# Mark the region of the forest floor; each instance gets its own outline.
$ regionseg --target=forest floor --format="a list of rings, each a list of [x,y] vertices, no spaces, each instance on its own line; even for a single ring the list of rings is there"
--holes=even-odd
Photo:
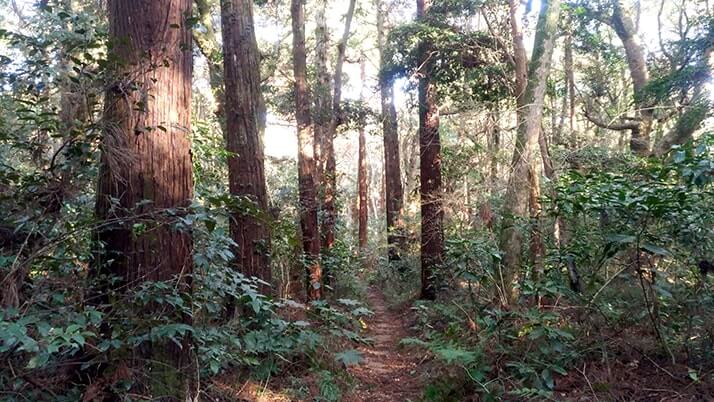
[[[374,314],[367,321],[367,336],[373,341],[368,345],[363,345],[359,349],[364,359],[360,364],[349,367],[349,371],[355,381],[355,387],[344,400],[348,402],[388,402],[417,401],[421,395],[422,384],[417,368],[419,364],[419,356],[399,346],[399,342],[408,335],[408,314],[391,310],[387,305],[383,293],[372,286],[368,291],[368,303]]]

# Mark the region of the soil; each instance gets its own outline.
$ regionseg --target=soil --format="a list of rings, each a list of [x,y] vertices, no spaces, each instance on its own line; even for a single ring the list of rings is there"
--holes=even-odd
[[[368,295],[368,300],[370,307],[374,313],[367,322],[367,332],[372,342],[359,348],[364,359],[360,364],[351,366],[348,369],[355,381],[355,388],[345,398],[345,402],[390,402],[417,401],[421,395],[422,385],[418,370],[420,357],[399,345],[400,340],[408,336],[409,320],[407,312],[403,311],[394,311],[388,308],[384,296],[378,289],[370,288]]]

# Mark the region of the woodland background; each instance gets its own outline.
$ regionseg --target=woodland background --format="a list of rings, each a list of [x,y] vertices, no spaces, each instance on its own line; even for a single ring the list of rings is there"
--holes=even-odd
[[[713,203],[712,60],[714,6],[706,0],[495,1],[491,0],[220,0],[0,0],[0,400],[431,400],[701,400],[714,396]],[[410,369],[373,370],[375,350],[390,359],[410,361]]]

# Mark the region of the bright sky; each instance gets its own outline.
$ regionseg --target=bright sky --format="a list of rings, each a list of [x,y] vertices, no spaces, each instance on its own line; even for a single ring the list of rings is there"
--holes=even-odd
[[[267,154],[276,157],[295,157],[297,153],[296,129],[290,122],[282,121],[277,116],[270,114],[264,140]],[[640,33],[644,46],[651,52],[659,52],[659,30],[657,22],[658,7],[642,6],[640,20]],[[377,38],[367,38],[363,46],[367,50],[371,62],[367,64],[367,82],[364,90],[367,99],[376,111],[379,107],[379,102],[375,86],[378,69],[375,62],[376,56],[372,42]],[[331,38],[333,42],[338,40],[344,28],[343,16],[347,7],[347,1],[332,1],[327,14],[327,22],[331,32]],[[358,99],[362,84],[359,79],[359,65],[355,63],[346,63],[343,70],[347,76],[343,90],[343,99]],[[271,43],[284,37],[290,28],[288,23],[280,29],[263,21],[257,21],[256,31],[260,40]],[[362,13],[357,15],[353,22],[353,31],[365,31],[363,24],[370,23],[374,18],[372,8],[366,6]],[[405,105],[409,95],[402,90],[404,82],[394,87],[397,106]],[[16,0],[20,8],[29,15],[33,10],[36,0]],[[540,0],[532,0],[530,20],[534,20],[540,5]],[[413,17],[414,10],[407,10],[399,16],[390,16],[396,19],[407,21]],[[306,30],[309,35],[314,31],[314,25],[309,14]],[[675,6],[677,2],[665,2],[665,15]],[[526,39],[526,47],[532,47],[532,29],[528,29],[530,35]],[[673,33],[664,31],[662,35],[665,40],[672,37]],[[208,82],[203,81],[198,84],[208,92]],[[710,93],[714,94],[714,85],[709,83]],[[203,61],[197,59],[197,71]],[[655,2],[646,2],[653,6]]]

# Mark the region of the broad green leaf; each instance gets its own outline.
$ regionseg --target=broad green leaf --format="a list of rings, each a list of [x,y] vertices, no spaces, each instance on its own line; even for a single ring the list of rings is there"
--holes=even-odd
[[[352,349],[351,350],[347,350],[336,354],[335,357],[336,360],[342,363],[346,366],[354,365],[358,364],[364,360],[360,352],[356,350]]]

